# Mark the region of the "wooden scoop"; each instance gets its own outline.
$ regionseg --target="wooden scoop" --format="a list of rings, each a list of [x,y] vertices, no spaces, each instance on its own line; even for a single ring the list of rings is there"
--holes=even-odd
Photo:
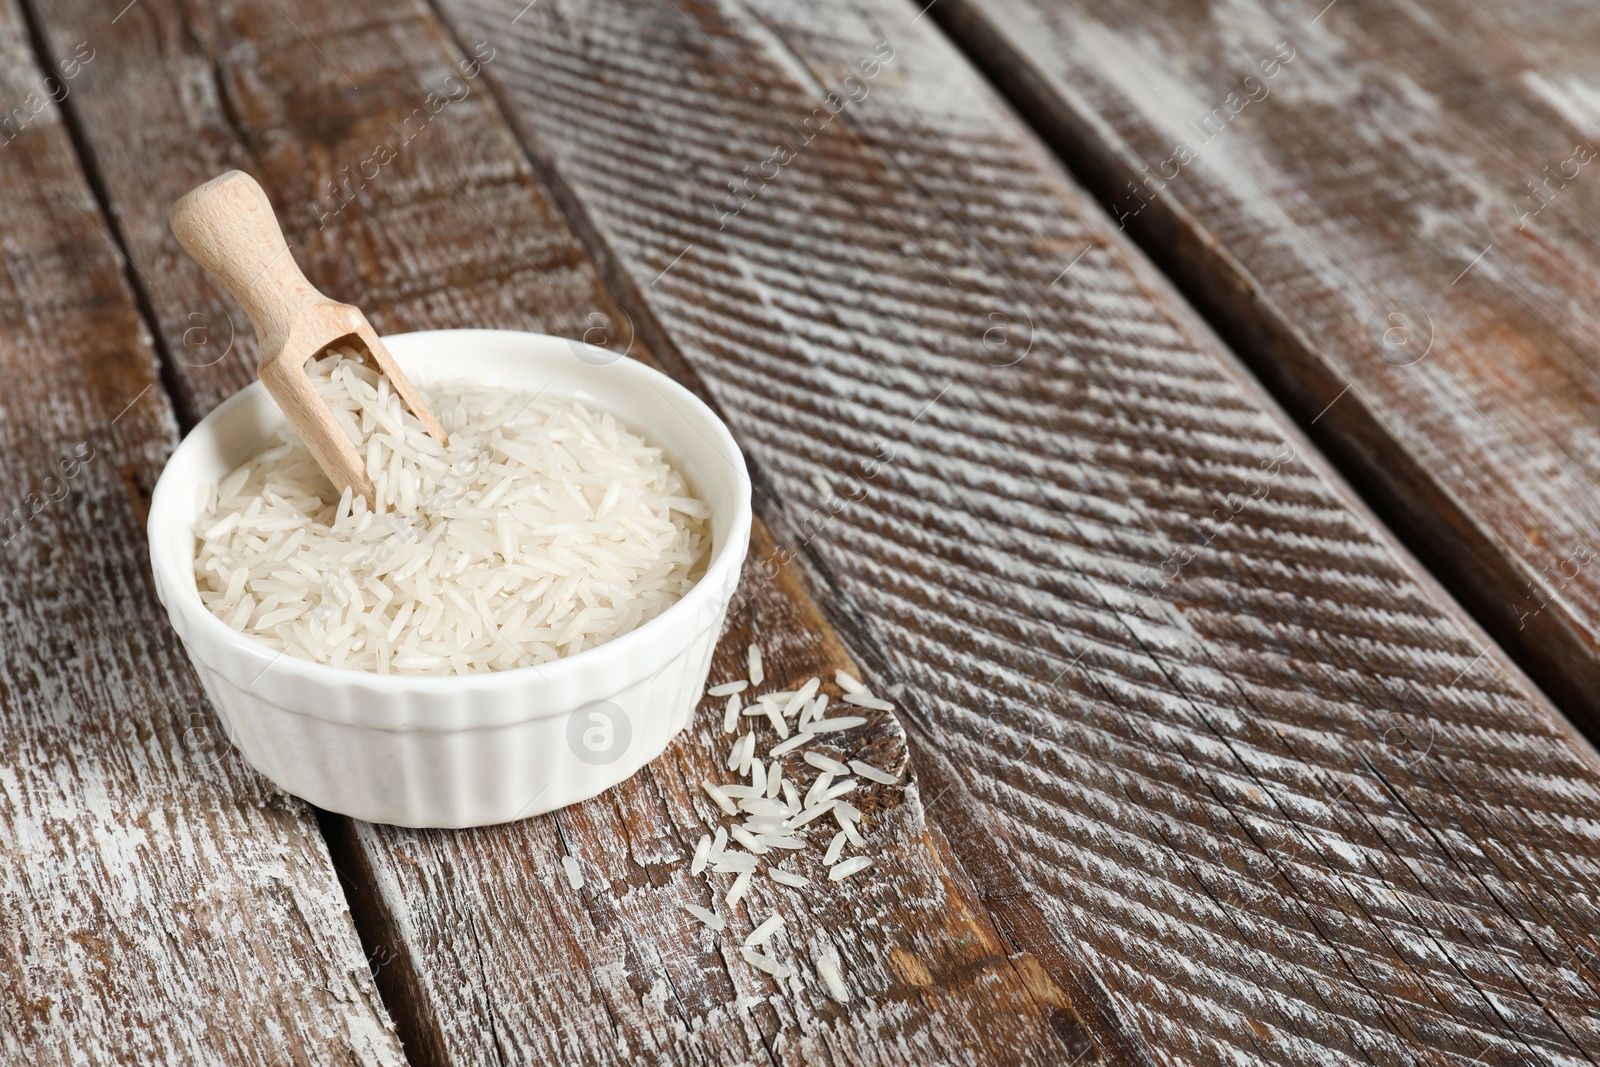
[[[408,409],[437,441],[448,444],[446,436],[358,308],[329,299],[310,284],[292,258],[265,191],[252,177],[235,169],[206,182],[181,197],[171,209],[170,225],[181,246],[241,303],[253,323],[259,342],[258,376],[339,492],[350,486],[373,506],[374,490],[359,453],[309,381],[306,363],[335,345],[347,346],[371,362],[389,381]]]

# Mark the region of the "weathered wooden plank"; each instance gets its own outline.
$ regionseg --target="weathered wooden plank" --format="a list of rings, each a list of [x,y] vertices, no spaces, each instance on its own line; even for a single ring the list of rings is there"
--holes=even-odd
[[[916,787],[871,793],[872,836],[883,850],[873,877],[793,891],[763,881],[738,908],[733,934],[778,906],[789,919],[784,950],[807,975],[777,990],[742,962],[732,937],[710,938],[681,905],[710,902],[703,884],[685,873],[689,852],[714,810],[697,783],[715,775],[720,714],[697,724],[660,762],[604,797],[553,816],[469,833],[421,832],[332,821],[341,865],[353,885],[364,935],[411,1058],[417,1063],[683,1061],[1058,1062],[1095,1049],[1067,992],[998,934],[938,831],[925,822]],[[381,329],[479,325],[544,329],[629,346],[628,319],[611,305],[587,256],[551,211],[514,140],[477,81],[392,158],[349,205],[325,220],[299,211],[349,159],[371,152],[462,59],[424,9],[407,5],[378,16],[320,5],[238,4],[210,13],[144,0],[99,60],[111,77],[72,98],[167,342],[180,390],[199,413],[246,378],[254,341],[241,334],[221,363],[183,357],[188,306],[199,304],[207,322],[222,322],[225,309],[163,229],[164,204],[207,173],[234,164],[253,171],[273,194],[310,277],[328,292],[359,299]],[[727,670],[736,644],[760,633],[774,678],[831,670],[850,662],[788,576],[758,581],[717,666]],[[832,1004],[809,975],[810,953],[826,945],[845,955],[852,1010]],[[862,741],[862,753],[882,766],[904,765],[904,735],[889,717]],[[88,5],[55,5],[39,14],[52,38],[73,25]],[[580,896],[567,888],[557,861],[565,851],[581,858],[589,885]],[[146,155],[166,162],[155,169],[124,165]]]
[[[780,542],[807,546],[850,638],[904,680],[919,717],[921,765],[950,789],[933,808],[1012,937],[1048,963],[1061,985],[1104,990],[1110,1018],[1160,1061],[1587,1062],[1600,1047],[1596,962],[1595,754],[1349,497],[1257,388],[917,10],[891,2],[587,5],[581,9],[443,0],[462,41],[499,33],[502,58],[485,75],[629,307],[668,361],[690,364],[725,410],[784,512],[769,514]],[[818,475],[860,499],[835,510],[812,486]]]
[[[1040,124],[1138,238],[1223,327],[1256,369],[1335,453],[1432,568],[1591,735],[1600,725],[1600,580],[1596,576],[1600,435],[1592,356],[1600,329],[1594,306],[1600,270],[1594,251],[1600,185],[1593,180],[1599,130],[1592,84],[1600,30],[1592,3],[1438,0],[1402,5],[1271,0],[1245,7],[1120,2],[1079,6],[1018,0],[948,0],[932,10]]]
[[[6,516],[0,556],[0,1001],[0,1059],[8,1063],[398,1064],[403,1062],[312,811],[275,791],[230,754],[152,589],[142,531],[145,499],[177,435],[171,405],[158,379],[156,354],[53,101],[94,79],[111,31],[97,19],[51,55],[48,72],[35,63],[18,10],[0,3],[0,105],[7,109],[0,155],[0,223],[7,263],[0,289],[0,489]]]
[[[831,883],[814,847],[781,864],[813,881],[791,889],[759,875],[735,909],[721,906],[733,876],[693,877],[688,867],[697,838],[725,822],[697,783],[729,781],[719,699],[709,698],[685,735],[645,770],[595,800],[545,818],[465,833],[401,830],[351,823],[349,853],[357,884],[370,885],[377,943],[412,947],[379,977],[397,1014],[425,1031],[406,1045],[418,1062],[471,1062],[484,1051],[486,1030],[509,1058],[527,1062],[798,1063],[1058,1063],[1095,1050],[1068,997],[1029,955],[1011,955],[938,831],[927,826],[917,787],[875,787],[861,800],[874,867],[846,883]],[[773,687],[789,688],[853,665],[785,567],[776,577],[747,576],[740,611],[717,650],[712,679],[742,677],[746,644],[760,642]],[[892,715],[843,744],[807,748],[896,770],[905,767],[905,735]],[[739,940],[775,912],[787,921],[773,954],[799,968],[800,978],[774,983],[741,960]],[[840,958],[853,1001],[832,1002],[811,969],[818,953]],[[728,914],[728,932],[715,935],[684,909],[690,903]],[[569,889],[560,862],[568,854],[579,861],[586,886]],[[814,777],[797,752],[783,760],[789,777]],[[775,547],[759,526],[751,547],[769,559]],[[812,837],[826,845],[832,826]]]

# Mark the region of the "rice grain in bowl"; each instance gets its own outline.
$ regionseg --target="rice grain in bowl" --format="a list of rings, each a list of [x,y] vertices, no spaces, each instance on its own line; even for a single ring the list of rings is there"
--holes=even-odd
[[[659,614],[593,648],[526,666],[449,676],[372,673],[310,662],[240,633],[205,607],[195,579],[196,523],[208,503],[200,492],[261,452],[285,421],[259,384],[244,389],[207,416],[175,451],[156,488],[148,526],[157,590],[230,738],[252,765],[287,791],[331,810],[372,821],[414,826],[472,826],[519,819],[584,799],[627,777],[664,748],[693,712],[747,547],[751,521],[749,480],[740,451],[722,422],[690,392],[644,365],[559,338],[506,331],[462,330],[404,334],[384,340],[413,382],[426,388],[457,379],[569,401],[611,416],[655,445],[711,514],[703,575]]]

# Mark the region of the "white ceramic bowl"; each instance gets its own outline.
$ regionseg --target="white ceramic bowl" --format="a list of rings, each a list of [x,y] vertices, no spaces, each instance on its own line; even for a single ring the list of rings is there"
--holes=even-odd
[[[202,420],[175,450],[155,488],[148,528],[157,593],[201,678],[227,734],[249,763],[283,789],[326,809],[365,820],[417,827],[467,827],[520,819],[590,797],[628,777],[660,752],[688,721],[704,687],[709,661],[743,563],[751,527],[750,483],[741,452],[721,420],[691,392],[637,361],[567,339],[512,331],[444,330],[386,337],[385,342],[414,383],[466,380],[569,397],[610,412],[659,447],[711,508],[713,541],[707,573],[681,601],[638,629],[596,648],[543,665],[461,677],[387,676],[324,666],[270,650],[212,615],[199,599],[193,568],[200,489],[253,456],[285,420],[259,382],[239,391]]]

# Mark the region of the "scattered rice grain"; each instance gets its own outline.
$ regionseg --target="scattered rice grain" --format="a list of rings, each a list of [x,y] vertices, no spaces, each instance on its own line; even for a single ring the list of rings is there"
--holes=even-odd
[[[781,928],[785,925],[785,921],[781,915],[775,913],[757,927],[745,938],[743,943],[745,947],[758,947],[763,945]]]
[[[738,810],[731,799],[718,787],[706,780],[702,780],[702,788],[724,813],[733,816],[738,816]]]
[[[713,873],[729,873],[740,874],[753,872],[759,867],[759,862],[755,856],[746,853],[732,852],[725,850],[716,856],[715,860],[711,867]]]
[[[759,970],[775,978],[784,978],[789,976],[788,970],[770,957],[764,955],[752,948],[745,947],[740,949],[743,957],[747,963]]]
[[[814,734],[807,732],[801,732],[780,743],[769,750],[769,758],[776,758],[787,754],[809,743],[815,739]]]
[[[769,848],[777,848],[787,850],[800,850],[806,846],[806,842],[802,839],[785,834],[759,834],[758,838],[762,844]]]
[[[832,785],[816,799],[817,804],[843,796],[854,790],[858,784],[852,779],[845,779]]]
[[[823,771],[818,777],[805,795],[804,806],[808,808],[813,806],[821,801],[823,793],[830,788],[834,780],[833,773]]]
[[[696,846],[691,865],[690,871],[691,875],[699,875],[705,869],[710,853],[712,839],[710,834],[702,834]]]
[[[752,871],[746,871],[736,877],[725,898],[725,902],[730,908],[735,906],[747,891],[751,883],[753,875]]]
[[[841,776],[850,773],[850,767],[839,761],[818,752],[808,752],[803,757],[806,762],[819,770],[828,772],[836,776]]]
[[[730,836],[752,853],[763,856],[768,850],[766,845],[762,844],[760,840],[743,827],[735,825],[729,828]]]
[[[790,822],[790,829],[795,830],[826,814],[833,809],[838,801],[831,800],[805,809]]]
[[[585,884],[583,875],[579,865],[575,858],[570,855],[564,855],[561,860],[569,887],[574,890],[581,890]]]
[[[829,871],[829,880],[834,881],[840,881],[850,877],[868,868],[873,862],[872,857],[862,856],[857,856],[845,860],[831,867]]]
[[[842,731],[855,728],[865,724],[868,720],[864,717],[858,716],[844,716],[836,718],[812,720],[800,728],[804,733],[821,733]]]
[[[786,717],[794,715],[808,701],[815,695],[820,686],[820,679],[813,677],[803,684],[801,688],[793,693],[783,708],[782,714]]]
[[[830,866],[836,862],[841,854],[847,839],[845,832],[841,830],[832,838],[824,856],[823,863]]]
[[[841,1003],[846,1003],[850,999],[848,990],[844,983],[842,975],[836,962],[827,956],[819,954],[814,961],[818,976],[824,987],[832,998]]]
[[[880,784],[897,784],[899,780],[897,775],[891,774],[861,760],[852,760],[849,764],[849,769],[859,776]]]
[[[753,797],[740,801],[738,806],[744,811],[754,815],[781,818],[788,814],[788,808],[786,804],[779,800],[763,797]]]

